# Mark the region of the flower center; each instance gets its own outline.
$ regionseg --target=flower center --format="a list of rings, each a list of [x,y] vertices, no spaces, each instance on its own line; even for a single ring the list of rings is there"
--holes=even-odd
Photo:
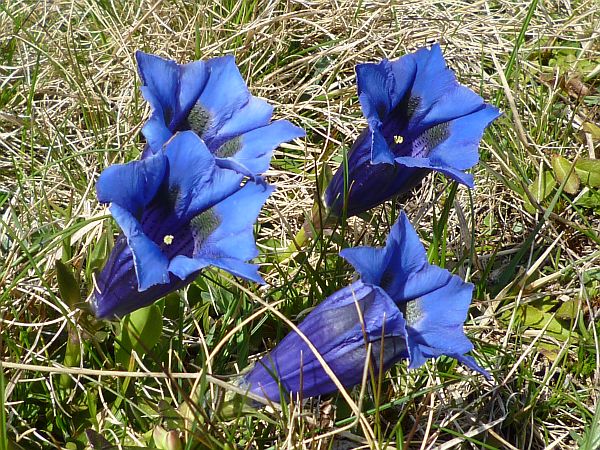
[[[168,234],[163,237],[163,241],[165,245],[170,245],[173,243],[174,237],[173,235]]]

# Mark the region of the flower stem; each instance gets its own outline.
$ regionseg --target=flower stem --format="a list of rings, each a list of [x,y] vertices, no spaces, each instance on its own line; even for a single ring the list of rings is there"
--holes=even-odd
[[[295,235],[292,240],[287,247],[283,252],[278,253],[276,258],[277,262],[282,263],[287,261],[292,258],[294,254],[302,250],[303,248],[312,237],[312,231],[306,229],[310,227],[310,224],[307,220],[300,229]]]
[[[302,226],[294,236],[286,249],[282,252],[278,254],[276,260],[280,263],[287,261],[300,251],[314,238],[318,235],[320,231],[327,228],[331,225],[330,221],[333,217],[330,212],[324,209],[319,209],[319,205],[313,206],[311,218],[307,218]]]

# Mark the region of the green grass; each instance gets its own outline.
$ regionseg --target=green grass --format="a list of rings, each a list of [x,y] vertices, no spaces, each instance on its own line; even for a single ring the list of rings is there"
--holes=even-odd
[[[371,1],[353,2],[224,1],[213,2],[68,0],[33,2],[8,0],[0,4],[0,364],[0,449],[164,448],[166,432],[186,449],[281,448],[377,448],[594,449],[598,447],[600,364],[598,313],[600,309],[599,189],[584,184],[572,195],[559,180],[540,190],[540,172],[553,174],[552,157],[556,153],[568,159],[598,157],[598,136],[588,124],[600,123],[599,30],[600,8],[594,1],[393,2],[385,7]],[[256,232],[266,289],[239,283],[223,273],[209,269],[187,289],[165,298],[154,309],[150,345],[134,345],[141,328],[93,319],[85,302],[93,287],[93,272],[101,267],[118,229],[96,199],[94,185],[100,172],[109,164],[137,159],[143,143],[139,130],[149,111],[140,95],[133,54],[137,48],[182,61],[233,53],[252,93],[273,103],[277,118],[286,118],[307,130],[307,139],[282,146],[276,152],[268,179],[279,187],[262,212]],[[477,287],[466,331],[475,344],[474,356],[495,378],[491,384],[471,374],[446,357],[411,372],[401,362],[380,378],[348,391],[298,404],[256,408],[240,405],[234,376],[274,345],[316,304],[351,281],[352,270],[336,255],[341,248],[357,245],[381,245],[400,210],[406,210],[429,252],[430,260],[472,281]],[[354,64],[395,57],[438,40],[460,80],[503,109],[505,115],[487,130],[481,146],[481,163],[474,170],[477,188],[471,193],[438,175],[430,178],[409,201],[393,201],[320,237],[292,258],[279,257],[310,213],[319,173],[337,166],[365,123],[355,93]]]

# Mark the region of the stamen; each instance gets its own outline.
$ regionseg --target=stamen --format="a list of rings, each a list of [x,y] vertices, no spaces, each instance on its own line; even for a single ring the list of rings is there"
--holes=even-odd
[[[394,140],[395,144],[399,144],[403,143],[404,139],[403,136],[399,135],[394,135]]]
[[[171,245],[174,239],[174,236],[172,235],[165,235],[163,239],[164,244],[169,245]]]

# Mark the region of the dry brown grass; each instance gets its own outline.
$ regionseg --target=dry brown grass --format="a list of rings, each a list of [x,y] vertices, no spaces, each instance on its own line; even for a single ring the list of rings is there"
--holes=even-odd
[[[514,68],[505,84],[498,72],[506,70],[531,2],[513,1],[318,1],[192,2],[178,1],[5,1],[0,7],[0,192],[9,195],[1,207],[0,254],[5,266],[0,272],[0,285],[7,287],[0,308],[3,339],[13,346],[0,346],[5,361],[52,366],[69,320],[55,298],[54,260],[61,257],[62,230],[67,230],[74,248],[73,265],[80,268],[90,247],[106,227],[106,221],[94,221],[79,231],[81,221],[106,214],[94,196],[94,182],[106,165],[134,158],[141,147],[140,127],[149,111],[140,96],[133,51],[141,49],[183,62],[233,53],[252,93],[274,104],[277,118],[286,118],[307,130],[308,138],[278,148],[268,179],[278,187],[261,218],[260,246],[269,253],[275,238],[284,249],[309,213],[315,190],[315,169],[339,164],[342,146],[348,147],[365,125],[355,93],[354,64],[395,57],[437,41],[460,80],[493,102],[497,95],[506,113],[481,144],[487,167],[478,166],[472,210],[467,190],[460,188],[448,226],[449,265],[485,286],[495,281],[541,219],[543,210],[532,214],[523,209],[523,195],[510,186],[532,187],[529,177],[556,152],[568,156],[598,156],[597,144],[581,133],[581,123],[600,119],[599,108],[572,97],[559,84],[564,68],[556,67],[552,77],[543,72],[539,54],[556,52],[567,40],[582,43],[577,60],[599,61],[600,5],[594,1],[540,1],[515,55]],[[388,399],[406,399],[381,415],[384,423],[393,425],[400,415],[410,440],[404,448],[423,449],[482,448],[478,440],[497,448],[578,448],[570,431],[581,435],[596,407],[600,380],[600,349],[593,324],[600,302],[584,281],[584,274],[600,267],[598,243],[580,230],[600,230],[598,213],[585,214],[567,203],[556,217],[550,217],[538,231],[516,273],[498,294],[484,288],[475,304],[468,334],[481,340],[486,349],[483,364],[495,373],[494,384],[467,377],[457,380],[430,367],[415,374],[398,367],[389,386]],[[587,328],[592,336],[587,347],[575,339],[560,340],[541,329],[518,327],[514,318],[518,307],[542,299],[579,299],[583,313],[570,329]],[[277,448],[326,448],[327,439],[304,439],[299,429],[313,429],[319,419],[324,429],[314,435],[340,431],[324,412],[330,406],[314,402],[282,422]],[[22,436],[25,447],[36,439],[54,446],[38,425],[19,420],[21,398],[10,396],[18,383],[34,383],[26,370],[6,371],[9,432]],[[423,230],[431,230],[433,208],[445,194],[444,185],[429,181],[405,207]],[[352,220],[350,237],[365,243],[380,242],[387,211],[378,211],[370,221]],[[265,276],[272,285],[284,284],[306,268],[292,259]],[[354,428],[339,434],[339,448],[352,441],[376,447],[376,430],[361,439]],[[549,360],[537,345],[542,341],[555,342],[561,357]],[[294,280],[298,296],[319,295],[307,279]],[[592,370],[584,377],[573,368],[581,358],[589,358]],[[475,253],[474,265],[458,264],[461,255],[467,256],[472,245]],[[319,268],[320,252],[312,252],[307,264]],[[205,341],[192,326],[188,331],[194,343]],[[127,431],[133,441],[144,441],[134,426]],[[492,272],[485,274],[484,267],[495,258]],[[18,336],[27,330],[27,345]],[[587,82],[597,90],[597,78]],[[510,319],[499,319],[508,310]],[[111,422],[110,412],[101,421]],[[374,426],[370,415],[363,420]],[[35,431],[23,438],[28,427]]]

